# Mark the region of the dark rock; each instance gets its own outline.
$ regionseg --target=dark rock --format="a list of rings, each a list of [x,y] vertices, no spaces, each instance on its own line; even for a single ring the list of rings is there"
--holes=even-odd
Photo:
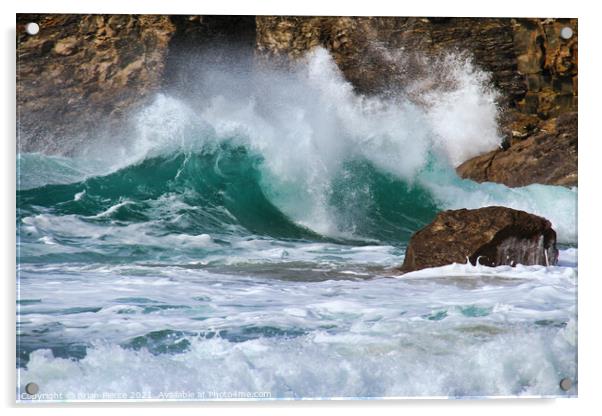
[[[516,55],[513,37],[515,20],[507,18],[476,18],[444,17],[440,18],[408,17],[343,17],[257,16],[257,53],[260,58],[284,57],[291,60],[301,57],[309,50],[317,46],[322,46],[329,50],[345,76],[359,92],[369,94],[385,94],[400,88],[427,73],[432,75],[438,71],[425,64],[421,58],[428,57],[435,61],[446,53],[455,51],[466,52],[474,57],[476,64],[491,73],[495,86],[501,90],[505,105],[522,99],[527,90],[524,76],[517,71]],[[390,55],[401,51],[402,55],[392,59]]]
[[[81,141],[97,136],[93,132],[100,130],[110,137],[113,126],[120,126],[127,114],[144,104],[158,90],[189,84],[185,66],[197,64],[189,59],[191,54],[216,50],[212,57],[227,68],[232,50],[222,48],[219,44],[240,45],[250,60],[290,63],[318,45],[327,48],[345,76],[359,92],[370,94],[392,94],[428,74],[442,74],[432,85],[445,86],[445,71],[438,70],[438,58],[455,50],[473,59],[476,65],[490,73],[493,86],[501,92],[499,104],[504,113],[499,121],[506,138],[503,151],[495,151],[466,162],[459,170],[462,176],[476,180],[501,182],[513,187],[536,182],[569,185],[577,184],[577,128],[561,133],[559,129],[543,129],[542,125],[557,117],[577,110],[578,62],[578,19],[505,18],[246,16],[178,16],[17,14],[17,90],[19,150],[26,152],[67,153]],[[28,36],[23,27],[28,21],[40,24],[40,34]],[[559,31],[568,26],[574,31],[570,39],[562,39]]]
[[[190,85],[189,79],[182,79],[181,73],[198,73],[198,62],[190,58],[211,51],[210,58],[224,60],[220,63],[226,70],[234,53],[243,50],[251,61],[255,45],[255,16],[114,15],[25,14],[17,14],[17,101],[18,109],[19,151],[68,154],[83,140],[100,140],[104,137],[116,137],[125,135],[122,129],[127,128],[127,115],[149,102],[155,92]],[[35,36],[27,35],[24,29],[28,22],[37,22],[41,31]]]
[[[503,207],[493,206],[473,210],[463,209],[440,212],[433,222],[414,234],[410,240],[401,270],[404,273],[431,267],[437,267],[454,263],[469,263],[490,266],[525,264],[523,265],[556,265],[558,258],[558,251],[556,247],[556,234],[549,221],[544,218],[525,212]]]
[[[94,130],[108,131],[119,124],[127,110],[136,108],[144,104],[153,92],[159,90],[168,49],[168,45],[175,28],[168,16],[134,15],[115,15],[17,14],[17,103],[19,110],[18,128],[20,150],[50,153],[67,153],[80,140],[87,140]],[[41,28],[36,36],[26,35],[24,25],[35,21]]]
[[[519,187],[534,183],[569,186],[576,186],[578,181],[577,168],[577,147],[578,143],[577,134],[577,113],[566,113],[547,123],[526,139],[517,141],[507,148],[495,150],[468,160],[458,166],[457,171],[460,176],[480,182],[499,182],[511,187]]]
[[[468,54],[477,66],[490,73],[493,86],[501,93],[498,104],[503,111],[499,121],[500,129],[506,137],[502,147],[509,152],[498,161],[499,151],[492,152],[475,159],[459,171],[463,176],[479,181],[501,182],[511,186],[521,186],[533,183],[577,185],[576,142],[576,127],[569,137],[560,137],[553,134],[534,136],[532,140],[526,140],[539,131],[538,126],[564,114],[577,112],[578,32],[577,19],[507,18],[337,17],[257,16],[257,53],[259,58],[285,57],[284,61],[296,59],[318,45],[328,49],[346,77],[359,92],[369,94],[386,94],[428,74],[446,74],[437,68],[437,57],[455,51]],[[560,31],[567,26],[574,30],[571,39],[562,39]],[[404,52],[391,60],[389,52]],[[437,79],[434,85],[443,86],[446,79]],[[510,145],[517,141],[525,142],[513,149]],[[501,163],[508,158],[518,162]]]
[[[403,85],[430,68],[412,66],[412,52],[423,56],[436,56],[453,51],[467,52],[478,66],[491,73],[494,86],[502,92],[500,103],[505,110],[535,115],[544,120],[577,109],[576,102],[577,93],[578,31],[577,19],[526,18],[400,17],[342,17],[256,16],[257,52],[260,57],[284,57],[294,60],[319,45],[329,49],[345,76],[362,93],[381,93]],[[574,32],[569,40],[562,39],[559,32],[568,25]],[[403,51],[404,60],[391,60],[387,52]],[[562,95],[568,95],[571,99],[561,99]]]
[[[230,71],[234,68],[238,71],[247,71],[252,67],[256,37],[255,30],[255,16],[225,16],[221,15],[199,16],[174,15],[170,17],[175,26],[175,31],[170,43],[165,65],[163,88],[174,94],[199,97],[204,92],[194,87],[197,83],[199,68],[206,68],[215,71]]]

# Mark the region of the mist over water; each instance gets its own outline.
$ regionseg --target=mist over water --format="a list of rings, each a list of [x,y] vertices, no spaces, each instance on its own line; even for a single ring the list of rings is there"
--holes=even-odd
[[[132,116],[133,131],[127,136],[89,142],[78,151],[78,156],[70,161],[35,159],[37,170],[22,169],[21,188],[40,185],[41,180],[61,183],[81,181],[85,177],[113,172],[124,168],[131,169],[149,159],[187,155],[184,165],[198,155],[214,155],[216,169],[234,148],[244,152],[254,163],[261,192],[279,210],[292,221],[319,234],[336,237],[371,237],[360,233],[367,228],[362,222],[377,215],[383,199],[414,200],[419,193],[424,205],[402,210],[401,216],[422,218],[416,224],[423,225],[440,209],[502,205],[533,212],[551,220],[562,242],[576,243],[576,189],[536,185],[515,189],[496,184],[479,185],[458,178],[452,168],[469,158],[495,148],[502,142],[497,130],[496,92],[490,86],[488,76],[465,59],[449,55],[437,68],[447,68],[447,76],[440,86],[427,78],[415,79],[400,96],[386,98],[358,95],[344,78],[328,53],[322,49],[315,49],[292,71],[261,70],[224,72],[222,68],[205,68],[192,87],[199,95],[189,96],[159,94],[150,105]],[[24,155],[20,166],[26,165],[33,156]],[[375,220],[373,226],[387,226]],[[397,218],[385,218],[390,222],[396,223]]]
[[[468,158],[499,147],[497,95],[485,73],[461,56],[450,55],[438,61],[436,73],[427,70],[407,82],[399,93],[368,97],[357,93],[345,79],[326,50],[316,49],[289,71],[200,65],[187,89],[164,91],[133,115],[123,135],[87,140],[69,156],[18,154],[17,222],[19,290],[19,372],[21,381],[38,380],[53,391],[116,391],[134,389],[153,393],[192,386],[202,389],[268,390],[276,397],[375,397],[405,395],[557,395],[558,375],[575,375],[576,248],[563,249],[559,267],[482,268],[460,265],[419,273],[414,278],[387,279],[403,261],[405,246],[412,233],[431,221],[439,210],[504,205],[550,218],[561,242],[576,247],[576,188],[535,185],[513,189],[494,183],[479,184],[457,177],[454,168]],[[398,382],[412,374],[425,374],[406,386]],[[204,378],[211,370],[220,376]]]

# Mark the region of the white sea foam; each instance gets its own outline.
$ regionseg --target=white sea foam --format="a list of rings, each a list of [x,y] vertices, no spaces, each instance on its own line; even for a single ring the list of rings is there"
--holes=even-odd
[[[450,73],[445,75],[454,86],[450,88],[438,88],[434,86],[425,90],[421,98],[428,104],[429,108],[426,114],[434,134],[434,143],[436,148],[443,148],[446,156],[453,166],[458,166],[465,160],[499,147],[501,140],[497,126],[498,110],[496,101],[499,97],[498,92],[491,87],[489,74],[478,69],[467,57],[451,54],[445,56],[437,67],[443,68]],[[418,84],[426,81],[419,79]],[[428,61],[423,65],[429,65]]]
[[[401,99],[394,100],[358,95],[344,78],[328,53],[318,48],[292,73],[257,74],[251,79],[238,79],[236,75],[223,75],[215,85],[206,86],[209,90],[202,100],[188,101],[161,95],[137,117],[138,134],[132,141],[128,162],[155,154],[199,150],[223,141],[235,141],[264,157],[263,190],[277,206],[298,223],[325,235],[341,235],[336,219],[339,214],[329,203],[332,180],[340,173],[343,161],[360,158],[409,183],[419,182],[432,192],[443,208],[475,208],[491,205],[502,205],[535,213],[550,218],[562,242],[576,242],[576,192],[564,188],[537,185],[514,189],[496,184],[475,185],[457,178],[452,168],[468,158],[497,147],[501,141],[497,128],[496,92],[490,87],[488,76],[465,59],[450,55],[440,67],[445,69],[453,87],[424,89],[420,100],[424,105]],[[433,152],[438,155],[440,167],[435,177],[432,173],[421,174]]]
[[[573,243],[577,241],[576,218],[576,190],[540,185],[511,189],[499,184],[476,184],[458,179],[452,168],[466,159],[499,146],[501,139],[497,131],[496,91],[491,88],[488,75],[461,55],[448,55],[435,68],[445,73],[446,87],[441,87],[435,82],[441,74],[428,74],[407,84],[407,89],[414,99],[369,97],[358,94],[346,80],[326,50],[317,47],[291,73],[265,69],[251,73],[226,73],[206,67],[195,88],[203,92],[199,97],[185,99],[159,94],[154,102],[134,116],[135,134],[117,139],[110,147],[92,142],[81,153],[96,166],[103,159],[105,169],[115,169],[130,165],[149,157],[174,153],[199,152],[226,142],[239,144],[262,157],[262,189],[276,206],[297,223],[324,235],[349,237],[352,231],[341,228],[338,219],[342,214],[331,204],[332,180],[342,173],[342,163],[356,159],[363,160],[409,184],[417,183],[429,190],[442,208],[475,208],[491,205],[502,205],[539,214],[551,220],[562,242]],[[437,159],[435,172],[424,170],[433,156]]]
[[[558,395],[558,373],[575,375],[575,368],[567,361],[554,364],[548,358],[561,352],[571,354],[571,349],[561,337],[562,330],[551,333],[502,334],[497,336],[495,342],[483,342],[471,345],[463,342],[460,334],[440,334],[424,339],[414,334],[409,337],[359,336],[335,337],[322,332],[288,341],[262,339],[233,343],[220,339],[193,341],[190,350],[180,355],[153,355],[146,351],[132,351],[113,345],[103,345],[90,349],[87,357],[78,362],[53,357],[48,350],[39,350],[33,353],[28,369],[21,377],[23,383],[34,381],[43,386],[45,392],[96,394],[100,399],[104,393],[144,392],[146,398],[162,398],[161,393],[187,392],[200,393],[197,398],[210,400],[209,392],[267,392],[271,398],[390,397],[521,395]],[[424,353],[422,342],[429,342],[428,348],[439,352],[433,355]],[[458,344],[462,347],[453,354],[445,354],[448,348],[457,348]]]
[[[80,192],[79,192],[74,195],[74,201],[80,201],[85,196],[86,192],[85,190]]]
[[[23,270],[22,292],[42,302],[19,306],[27,321],[22,329],[47,328],[66,342],[92,342],[84,358],[77,361],[55,357],[47,350],[34,351],[21,375],[21,386],[32,380],[43,386],[45,392],[78,393],[144,391],[157,398],[161,391],[268,391],[272,397],[373,397],[416,396],[559,395],[558,377],[576,377],[575,295],[577,286],[575,268],[530,266],[493,268],[458,265],[408,274],[399,279],[333,280],[310,283],[213,273],[206,270],[175,267],[155,268],[135,265],[107,266],[76,276],[77,266],[49,265],[44,268],[45,281],[28,280],[32,266]],[[134,349],[130,340],[153,333],[156,341],[172,345],[185,340],[187,346],[178,352],[166,353],[149,348]],[[160,339],[157,331],[176,331]],[[572,250],[561,253],[561,258],[574,255]],[[97,313],[88,309],[101,305]],[[68,312],[80,307],[80,313]]]
[[[133,201],[125,200],[122,201],[112,206],[111,206],[104,211],[96,215],[92,216],[92,218],[99,218],[108,217],[120,210],[123,207],[133,204]]]
[[[63,215],[40,214],[23,218],[24,229],[31,235],[41,235],[40,239],[47,244],[58,244],[56,239],[77,239],[80,243],[81,250],[87,249],[91,251],[100,252],[104,246],[127,245],[152,246],[170,248],[176,248],[180,247],[193,249],[216,247],[210,235],[205,233],[196,235],[179,233],[166,234],[153,222],[122,225],[90,222],[75,215]],[[128,200],[112,206],[100,214],[89,218],[98,219],[105,218],[116,212],[121,207],[128,205]],[[46,248],[25,245],[23,254],[28,253],[30,249],[37,252]],[[74,250],[74,245],[70,242],[60,246],[67,252]]]
[[[128,199],[116,200],[99,215],[70,215],[46,209],[23,214],[20,227],[19,330],[27,347],[42,334],[42,340],[20,372],[20,387],[33,380],[47,392],[149,392],[153,398],[163,391],[269,391],[272,397],[356,397],[409,396],[559,395],[558,377],[576,378],[576,315],[577,249],[562,250],[558,266],[483,267],[457,264],[396,277],[395,267],[403,262],[403,248],[382,245],[354,246],[326,242],[288,241],[239,233],[181,233],[187,224],[180,211],[195,210],[180,194],[169,193],[143,201],[149,220],[119,221],[121,210],[135,209]],[[261,158],[262,192],[291,219],[320,233],[338,236],[343,233],[336,220],[341,214],[331,204],[332,183],[346,160],[359,159],[404,182],[429,190],[441,209],[504,205],[549,217],[563,242],[576,242],[576,189],[534,185],[514,190],[498,184],[478,184],[455,177],[453,166],[470,156],[496,147],[500,140],[495,130],[495,93],[488,87],[486,75],[464,60],[449,58],[450,88],[423,90],[420,100],[368,98],[355,93],[324,50],[318,49],[291,73],[267,71],[250,75],[217,74],[199,88],[205,94],[194,100],[161,95],[135,117],[136,135],[116,139],[115,145],[86,148],[78,162],[53,161],[62,171],[46,183],[70,183],[91,174],[84,160],[100,161],[105,172],[138,163],[149,157],[211,150],[226,142],[242,146]],[[24,188],[41,186],[32,169],[26,171]],[[72,196],[82,206],[93,196],[79,191]],[[66,346],[87,347],[79,356]]]

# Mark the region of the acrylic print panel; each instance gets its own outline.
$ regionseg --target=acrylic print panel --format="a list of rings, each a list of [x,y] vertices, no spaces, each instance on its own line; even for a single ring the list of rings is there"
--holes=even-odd
[[[17,189],[17,401],[137,400],[187,400],[535,396],[577,396],[577,19],[483,18],[88,15],[17,15],[18,184]]]

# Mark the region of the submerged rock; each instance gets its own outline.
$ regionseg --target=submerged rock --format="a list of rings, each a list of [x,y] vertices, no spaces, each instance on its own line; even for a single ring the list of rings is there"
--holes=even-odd
[[[401,272],[408,272],[455,263],[469,263],[490,266],[525,264],[523,265],[556,265],[558,258],[558,251],[556,247],[556,233],[552,228],[551,223],[546,219],[526,212],[498,206],[493,206],[472,210],[465,209],[444,211],[438,214],[434,221],[414,234],[410,240]]]

